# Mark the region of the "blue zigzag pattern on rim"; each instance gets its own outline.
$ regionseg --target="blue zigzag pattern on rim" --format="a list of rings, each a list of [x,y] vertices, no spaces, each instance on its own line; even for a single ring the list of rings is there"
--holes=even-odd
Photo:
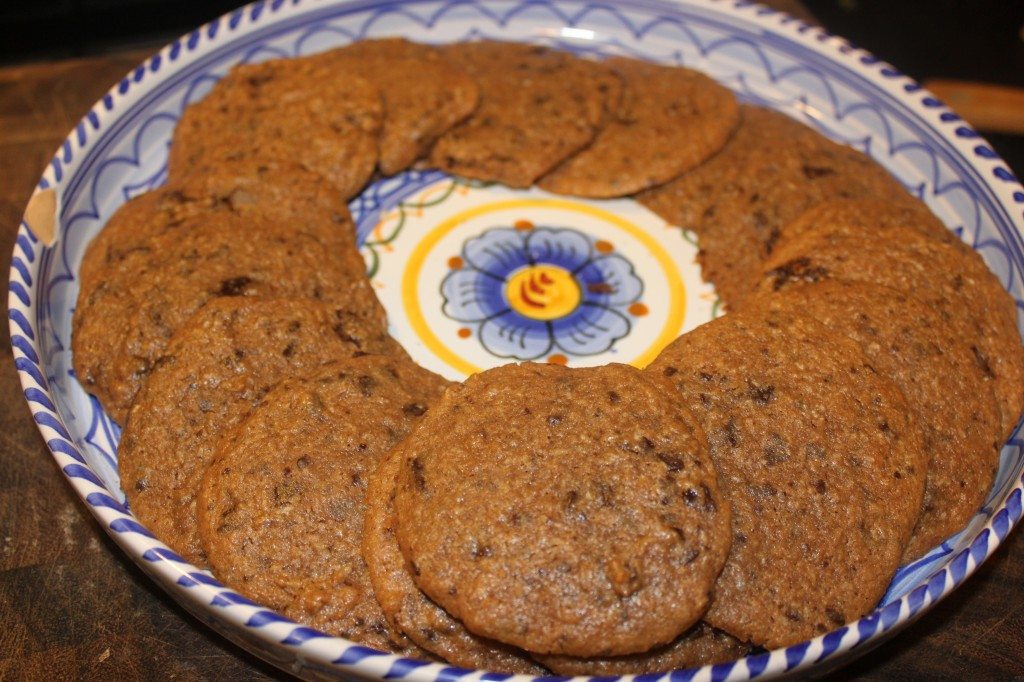
[[[706,58],[740,46],[755,51],[769,83],[784,84],[806,76],[818,81],[819,98],[832,104],[831,120],[838,123],[866,114],[875,116],[889,155],[923,154],[930,157],[930,178],[916,189],[921,196],[930,185],[933,197],[963,192],[974,201],[973,188],[961,180],[942,181],[942,156],[926,144],[898,142],[889,121],[877,105],[863,101],[844,107],[831,79],[807,67],[777,69],[756,40],[735,38],[705,43],[668,4],[654,0],[634,0],[614,4],[547,0],[531,0],[499,11],[474,0],[437,3],[407,1],[371,8],[364,3],[352,3],[352,11],[368,14],[359,28],[339,34],[354,39],[368,35],[378,23],[399,16],[430,30],[452,13],[469,11],[499,34],[528,12],[544,11],[568,26],[577,26],[598,15],[616,21],[626,34],[639,39],[671,26]],[[63,351],[64,344],[49,327],[53,290],[74,283],[66,239],[61,239],[61,271],[50,276],[52,250],[47,249],[37,262],[38,241],[24,222],[17,237],[9,287],[11,309],[9,315],[15,359],[34,417],[62,469],[98,517],[116,534],[149,535],[125,510],[93,472],[62,421],[48,388],[56,375],[47,375],[40,361],[50,346]],[[747,676],[759,677],[781,656],[781,669],[794,669],[810,659],[825,660],[847,645],[855,645],[896,624],[906,603],[906,617],[912,616],[965,578],[1021,518],[1021,484],[1021,479],[989,523],[949,562],[950,547],[946,543],[932,556],[915,565],[920,569],[936,559],[945,565],[908,593],[867,618],[812,642],[746,659]],[[230,39],[233,33],[263,23],[287,4],[282,0],[249,5],[188,34],[131,72],[86,115],[59,149],[38,187],[60,186],[75,169],[76,153],[87,149],[96,154],[97,142],[113,131],[104,129],[103,120],[146,82],[147,75],[165,71],[178,60]],[[226,609],[243,609],[255,628],[286,627],[274,633],[279,641],[310,640],[308,629],[281,617],[255,618],[257,613],[271,614],[191,566],[158,542],[151,540],[144,561],[178,568],[178,581],[187,590],[205,590],[199,599]],[[982,207],[975,200],[974,223],[966,230],[974,246],[1005,261],[1004,283],[1013,288],[1019,275],[1021,239],[1008,220],[999,221],[994,228],[1013,250],[992,239],[979,239]],[[837,132],[805,110],[812,100],[803,95],[792,100],[768,100],[742,76],[729,83],[748,99],[805,112],[804,119],[836,137]],[[949,134],[967,140],[978,136],[935,100],[921,93],[919,103],[936,109]],[[133,154],[116,159],[138,168],[144,130],[154,122],[174,123],[176,115],[153,116],[142,125],[132,141]],[[391,679],[411,676],[425,666],[408,659],[394,659],[386,675]],[[859,60],[883,79],[907,80],[899,72],[865,54]],[[828,33],[776,14],[778,26],[791,26],[823,43],[830,39]],[[682,61],[682,53],[658,54],[630,48],[625,41],[611,41],[610,46],[645,57]],[[381,653],[350,645],[335,660],[344,663]],[[1016,185],[1016,180],[1004,166],[988,163],[989,173],[999,181]],[[739,1],[733,7],[754,17],[775,16],[775,12]],[[37,281],[47,281],[44,300],[36,300],[38,314],[33,320],[33,271]],[[302,15],[302,22],[314,17],[324,21],[346,14],[336,8]],[[435,667],[433,679],[459,677],[467,671]],[[725,679],[738,666],[727,664],[712,668],[712,679]],[[624,9],[662,15],[637,24]],[[991,149],[977,144],[972,152],[979,160],[994,161]],[[317,24],[294,43],[292,54],[296,54],[321,24]],[[82,216],[97,222],[101,214],[94,193],[90,212]],[[868,137],[845,140],[874,153]],[[1024,191],[1014,185],[1013,202],[1024,205]],[[440,8],[424,16],[412,10],[433,4]],[[834,46],[841,55],[856,52],[851,46],[840,43]],[[907,81],[902,87],[907,94],[919,92],[919,86]],[[673,674],[673,679],[690,679],[695,671]],[[142,186],[162,181],[159,171]],[[261,49],[251,49],[245,58],[260,56]],[[53,337],[37,333],[34,321]],[[257,42],[262,36],[252,33],[246,41]],[[486,35],[476,28],[466,35]],[[996,202],[988,196],[990,215]],[[92,193],[96,188],[98,173],[93,176]],[[1013,442],[1018,459],[1021,444]],[[66,234],[74,219],[64,224]],[[578,50],[579,45],[559,43]]]

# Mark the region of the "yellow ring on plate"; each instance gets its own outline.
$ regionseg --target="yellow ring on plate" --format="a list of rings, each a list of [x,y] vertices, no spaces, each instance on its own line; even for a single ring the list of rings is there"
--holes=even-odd
[[[402,301],[411,327],[429,350],[451,367],[467,375],[477,373],[481,369],[449,348],[431,329],[421,308],[417,292],[420,273],[430,252],[442,238],[460,225],[478,216],[503,210],[541,208],[579,212],[615,225],[641,243],[657,260],[666,277],[669,291],[669,312],[661,331],[650,346],[627,363],[642,369],[653,360],[661,350],[679,335],[685,315],[685,285],[671,258],[658,242],[644,230],[615,214],[593,206],[563,199],[514,199],[488,203],[468,209],[448,218],[428,233],[414,248],[406,265],[401,284]]]

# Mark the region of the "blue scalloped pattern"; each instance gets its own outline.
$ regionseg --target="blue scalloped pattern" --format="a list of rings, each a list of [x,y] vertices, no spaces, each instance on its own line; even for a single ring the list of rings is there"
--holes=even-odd
[[[9,284],[9,320],[15,361],[34,420],[68,480],[121,545],[206,622],[272,661],[294,665],[292,650],[301,650],[307,670],[338,677],[350,666],[387,679],[453,680],[472,671],[394,657],[319,633],[256,605],[191,565],[159,542],[124,507],[116,471],[117,428],[80,389],[71,370],[68,336],[77,288],[74,273],[85,246],[121,202],[164,181],[169,134],[185,106],[201,97],[233,63],[306,53],[365,37],[400,32],[419,39],[443,41],[480,36],[537,41],[536,27],[555,24],[595,31],[595,43],[546,37],[541,41],[585,53],[619,53],[702,68],[734,89],[744,100],[775,107],[875,157],[984,256],[1021,308],[1024,251],[1020,230],[1024,190],[988,146],[978,141],[965,151],[956,144],[980,139],[958,117],[898,71],[821,30],[752,3],[727,1],[687,8],[658,0],[599,2],[532,0],[517,3],[475,0],[353,2],[293,9],[298,1],[275,0],[246,6],[182,37],[129,73],[85,115],[55,154],[38,188],[56,187],[61,193],[61,236],[56,248],[42,248],[29,225],[22,223],[15,245]],[[908,622],[964,580],[1022,518],[1022,442],[1015,438],[1005,447],[991,502],[964,530],[898,572],[880,610],[814,640],[705,669],[672,672],[671,680],[757,678],[830,660]],[[352,204],[362,231],[410,188],[381,182]],[[822,57],[813,45],[823,44],[831,58]],[[483,674],[484,679],[501,680],[505,675]]]

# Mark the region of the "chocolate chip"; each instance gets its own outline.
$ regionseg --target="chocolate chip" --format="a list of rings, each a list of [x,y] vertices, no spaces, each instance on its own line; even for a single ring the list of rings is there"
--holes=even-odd
[[[357,383],[361,392],[364,397],[372,397],[373,389],[376,385],[376,381],[370,375],[360,375],[357,379]]]
[[[656,453],[656,455],[661,461],[667,465],[669,472],[679,472],[683,467],[683,461],[676,456],[664,453]]]
[[[769,438],[763,449],[766,464],[772,466],[788,460],[790,456],[787,443],[777,434],[772,434]]]
[[[222,281],[216,295],[230,297],[243,295],[246,291],[246,287],[254,281],[250,277],[242,276]]]
[[[343,341],[351,344],[361,348],[361,344],[358,339],[347,333],[343,322],[338,322],[331,328],[337,337]]]
[[[992,369],[988,359],[977,346],[972,346],[971,348],[976,362],[986,377],[990,379],[995,379],[996,375]]]
[[[837,172],[833,168],[812,166],[808,164],[804,164],[802,167],[802,171],[804,175],[808,180],[812,180],[828,176],[833,175]]]
[[[426,483],[422,463],[418,457],[415,457],[410,460],[410,465],[416,487],[421,491],[426,491]]]
[[[426,406],[419,403],[410,403],[402,407],[403,413],[407,416],[417,417],[423,415],[427,410]]]
[[[704,499],[703,511],[714,513],[717,509],[716,504],[709,488],[704,483],[700,486]]]
[[[734,419],[730,417],[723,431],[729,445],[733,447],[738,447],[740,438],[739,437],[739,432]]]
[[[761,386],[748,379],[748,395],[755,404],[760,405],[767,405],[775,399],[774,386],[770,385]]]
[[[813,283],[825,278],[829,275],[828,269],[820,266],[812,266],[809,257],[798,257],[768,272],[768,276],[772,281],[773,290],[777,291],[791,282],[798,282]]]

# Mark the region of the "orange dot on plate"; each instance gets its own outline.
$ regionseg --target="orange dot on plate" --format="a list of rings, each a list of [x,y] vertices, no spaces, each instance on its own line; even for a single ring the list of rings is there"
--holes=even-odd
[[[642,303],[638,302],[629,306],[628,311],[633,315],[638,317],[643,316],[648,314],[649,310],[647,306]]]
[[[522,231],[527,231],[532,230],[535,226],[531,221],[523,219],[515,221],[514,225],[515,229]]]
[[[448,259],[448,267],[454,270],[461,269],[465,263],[462,258],[458,256],[454,256]]]
[[[603,240],[599,240],[595,243],[595,247],[598,252],[605,253],[609,253],[614,250],[614,246],[610,242]]]
[[[549,356],[547,360],[549,364],[561,365],[564,366],[568,364],[568,359],[566,356],[559,354],[556,354]]]
[[[472,331],[468,328],[460,328],[457,333],[460,338],[468,338],[472,335]]]

